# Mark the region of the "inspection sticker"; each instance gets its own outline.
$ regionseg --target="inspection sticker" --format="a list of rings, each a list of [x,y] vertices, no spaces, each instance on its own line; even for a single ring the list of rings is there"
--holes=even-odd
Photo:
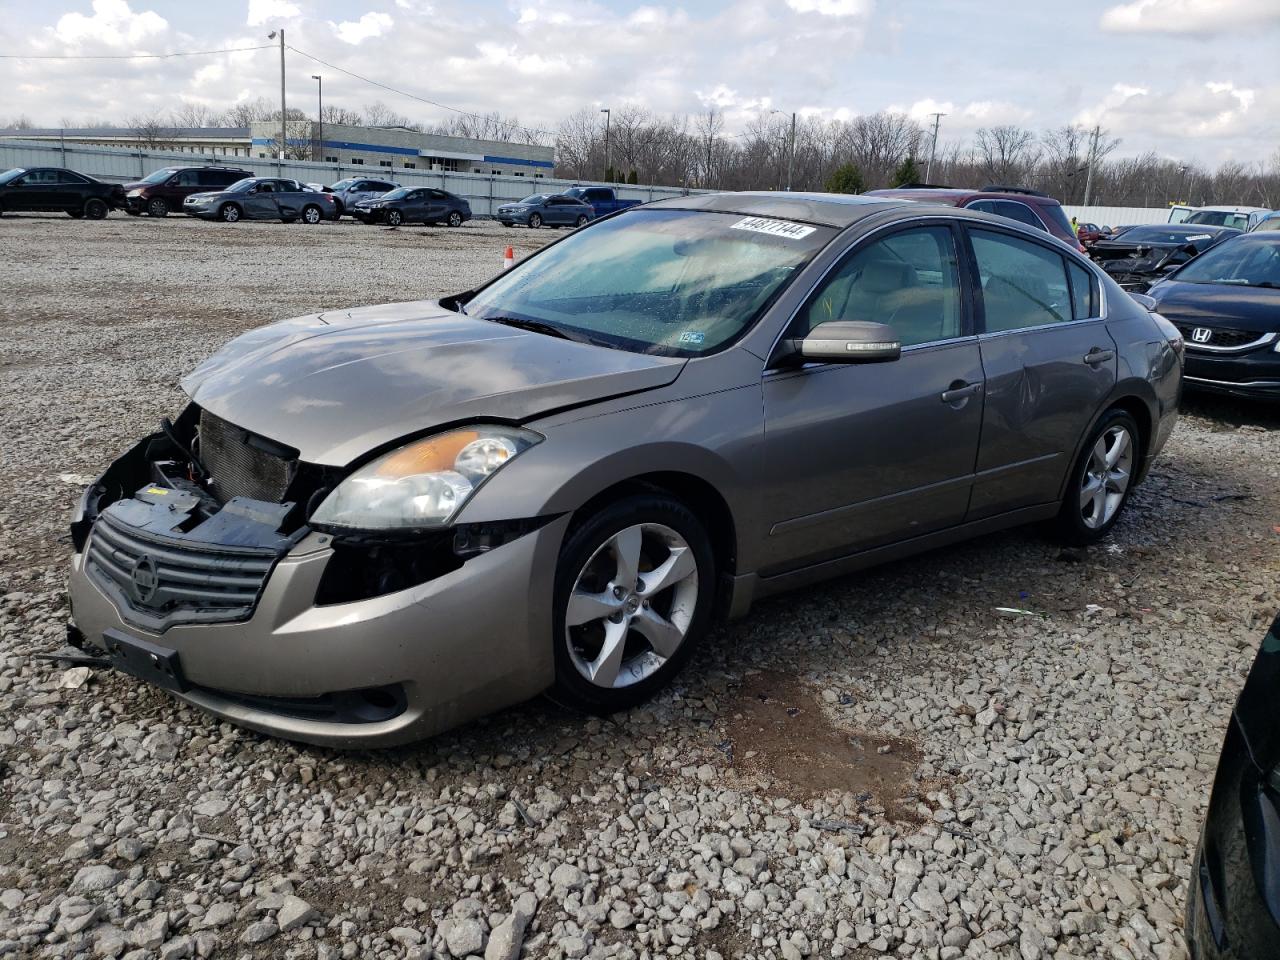
[[[732,225],[732,229],[737,229],[768,234],[785,238],[799,240],[814,232],[814,227],[791,222],[759,217],[746,217]]]
[[[703,332],[697,331],[683,331],[677,340],[681,344],[700,345],[704,342],[705,336]]]
[[[1189,242],[1203,240],[1212,239],[1212,235],[1206,234],[1199,234],[1195,235],[1191,235],[1183,238]]]

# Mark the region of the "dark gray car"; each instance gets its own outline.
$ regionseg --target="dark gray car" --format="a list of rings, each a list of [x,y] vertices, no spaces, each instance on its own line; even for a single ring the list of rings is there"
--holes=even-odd
[[[554,227],[569,226],[581,227],[587,224],[594,216],[592,205],[573,197],[556,194],[534,194],[513,204],[504,204],[495,211],[495,218],[505,226],[520,224],[536,229],[545,225]]]
[[[117,665],[223,718],[270,733],[314,743],[384,745],[422,737],[550,689],[558,700],[598,712],[634,704],[669,682],[718,616],[742,617],[758,597],[1016,524],[1050,520],[1065,540],[1082,545],[1106,536],[1175,426],[1182,365],[1182,339],[1166,320],[1144,309],[1087,259],[1041,232],[992,215],[893,200],[806,194],[721,194],[676,198],[627,211],[567,235],[480,287],[437,300],[327,312],[271,325],[236,338],[181,382],[192,400],[176,421],[123,454],[85,494],[73,524],[72,612],[86,643]]]
[[[332,195],[314,190],[292,179],[274,178],[245,178],[220,191],[191,194],[183,201],[183,212],[195,217],[233,222],[241,220],[278,220],[288,223],[299,221],[309,224],[338,219],[337,206]]]
[[[471,218],[471,210],[468,202],[463,198],[438,188],[418,187],[400,187],[380,197],[362,201],[354,206],[350,211],[355,218],[366,224],[383,223],[393,227],[405,223],[419,222],[425,224],[444,223],[452,227],[458,227]]]

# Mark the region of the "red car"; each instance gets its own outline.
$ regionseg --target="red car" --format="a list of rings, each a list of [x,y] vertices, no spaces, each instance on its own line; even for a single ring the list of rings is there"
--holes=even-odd
[[[1045,231],[1077,250],[1085,252],[1084,246],[1076,236],[1059,202],[1046,194],[1028,188],[993,185],[977,190],[920,184],[912,184],[903,187],[868,191],[865,195],[895,198],[942,204],[978,210],[1006,217]]]
[[[1111,227],[1090,223],[1078,223],[1076,233],[1079,242],[1087,247],[1100,240],[1111,238]]]

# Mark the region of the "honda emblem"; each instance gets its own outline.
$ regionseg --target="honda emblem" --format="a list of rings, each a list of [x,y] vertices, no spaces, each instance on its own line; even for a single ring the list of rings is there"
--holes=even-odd
[[[1206,344],[1211,340],[1212,334],[1211,328],[1199,327],[1193,329],[1191,337],[1192,341],[1199,344]]]

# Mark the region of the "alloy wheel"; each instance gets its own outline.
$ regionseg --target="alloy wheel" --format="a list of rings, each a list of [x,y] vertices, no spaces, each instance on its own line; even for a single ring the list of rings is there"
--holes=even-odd
[[[457,211],[453,211],[449,215],[447,223],[451,227],[459,227],[463,222],[461,214]]]
[[[306,224],[315,224],[319,222],[321,218],[321,213],[318,207],[308,206],[303,210],[303,219]]]
[[[402,216],[399,210],[392,210],[387,213],[386,217],[387,223],[391,226],[399,226],[402,221]]]
[[[1082,521],[1089,529],[1098,529],[1110,522],[1122,504],[1131,480],[1134,444],[1131,433],[1125,425],[1117,424],[1102,432],[1091,451],[1082,476],[1079,500]]]
[[[677,652],[685,640],[697,607],[699,585],[697,560],[691,547],[679,533],[661,523],[640,523],[623,528],[598,547],[580,571],[569,594],[565,616],[565,640],[572,663],[582,677],[595,686],[612,689],[630,686],[652,676]]]

